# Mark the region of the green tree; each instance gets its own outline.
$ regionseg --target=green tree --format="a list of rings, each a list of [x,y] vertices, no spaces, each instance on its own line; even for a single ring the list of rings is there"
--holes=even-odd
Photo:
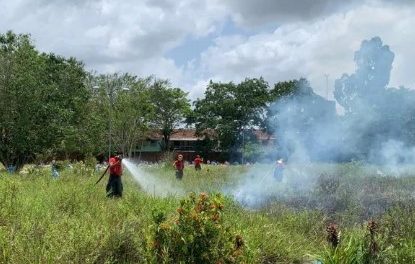
[[[149,97],[154,113],[152,121],[151,120],[152,126],[160,131],[163,137],[163,148],[168,151],[170,138],[173,133],[175,128],[184,123],[185,119],[191,113],[191,106],[187,97],[188,94],[179,88],[173,88],[168,80],[153,79],[149,89]]]
[[[154,111],[150,102],[150,98],[148,90],[149,79],[139,79],[133,76],[128,92],[120,93],[119,95],[114,103],[114,130],[115,134],[114,141],[116,146],[129,156],[131,156],[132,152],[138,143],[149,129],[151,120],[153,119]]]
[[[78,139],[80,121],[84,112],[89,95],[87,90],[83,84],[85,75],[82,63],[72,58],[67,59],[51,54],[41,54],[35,49],[29,35],[17,35],[11,32],[0,35],[0,154],[0,160],[6,167],[12,165],[19,169],[26,163],[35,159],[38,154],[54,153],[63,140],[80,143]]]
[[[121,150],[125,155],[130,156],[135,146],[149,128],[151,118],[153,115],[153,109],[150,103],[148,88],[150,84],[150,78],[143,79],[129,74],[109,74],[105,75],[91,75],[88,86],[93,90],[92,118],[94,121],[94,130],[99,137],[101,145],[97,148],[101,154],[109,151],[108,145],[111,141],[111,151],[115,150]]]
[[[205,92],[205,97],[202,99],[198,99],[194,102],[195,110],[192,118],[195,123],[197,131],[202,134],[209,129],[215,129],[217,134],[217,139],[220,143],[221,150],[228,151],[235,153],[241,148],[243,141],[250,138],[254,138],[252,132],[254,128],[265,128],[267,107],[272,99],[268,83],[262,78],[257,79],[246,79],[242,82],[238,84],[231,83],[218,83],[210,82]]]
[[[89,111],[88,104],[91,94],[85,85],[86,72],[82,63],[73,58],[66,59],[63,57],[52,54],[41,54],[46,61],[46,65],[41,76],[44,80],[45,87],[39,87],[43,97],[40,104],[50,106],[39,109],[42,119],[46,119],[50,120],[45,133],[49,133],[43,138],[49,139],[52,144],[50,148],[52,153],[61,157],[70,158],[82,158],[89,153],[93,153],[89,143],[92,138],[88,137],[87,131],[88,125],[86,117]],[[45,141],[42,145],[46,145]]]

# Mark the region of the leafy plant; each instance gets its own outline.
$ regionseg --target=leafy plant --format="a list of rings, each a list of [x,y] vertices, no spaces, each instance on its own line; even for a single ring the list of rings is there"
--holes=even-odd
[[[167,218],[161,213],[153,213],[154,227],[154,235],[151,244],[151,248],[155,255],[157,263],[237,263],[239,258],[244,254],[244,241],[241,235],[233,235],[230,230],[223,222],[222,216],[224,205],[220,195],[215,195],[211,197],[207,193],[202,193],[197,197],[193,192],[188,198],[181,201],[181,205],[177,210],[177,214]]]

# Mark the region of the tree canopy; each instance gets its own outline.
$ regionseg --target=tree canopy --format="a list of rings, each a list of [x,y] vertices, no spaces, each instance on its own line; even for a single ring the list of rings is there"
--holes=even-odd
[[[37,51],[31,41],[29,35],[19,35],[10,32],[0,35],[0,159],[4,166],[13,165],[18,168],[28,161],[35,160],[36,156],[49,152],[57,152],[62,151],[62,142],[66,142],[65,149],[81,145],[82,140],[80,130],[82,126],[82,117],[86,111],[86,104],[90,94],[84,85],[85,71],[82,63],[73,58],[68,59],[52,54],[43,54]]]
[[[217,138],[220,143],[220,149],[227,151],[236,152],[241,147],[242,141],[246,138],[252,137],[252,129],[257,128],[265,128],[266,114],[266,109],[271,99],[271,92],[268,83],[262,78],[257,79],[246,79],[237,85],[232,82],[226,83],[220,83],[210,82],[205,92],[205,97],[194,102],[194,120],[198,133],[202,133],[208,129],[215,129],[217,134]]]
[[[148,89],[150,102],[152,108],[155,113],[151,122],[152,127],[160,131],[163,136],[163,149],[168,149],[170,138],[175,128],[184,123],[185,119],[189,115],[191,111],[189,99],[187,97],[188,94],[181,89],[172,87],[168,80],[154,79]]]

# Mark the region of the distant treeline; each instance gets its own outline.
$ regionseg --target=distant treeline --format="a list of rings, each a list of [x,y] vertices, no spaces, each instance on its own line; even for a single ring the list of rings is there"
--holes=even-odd
[[[174,86],[167,80],[159,79],[153,76],[139,77],[129,73],[99,74],[86,71],[83,63],[75,58],[68,58],[50,53],[42,53],[37,50],[29,35],[20,35],[10,32],[0,35],[0,162],[6,167],[10,165],[20,168],[28,162],[43,162],[53,158],[70,159],[82,159],[88,156],[101,154],[109,152],[108,142],[111,137],[111,150],[120,150],[129,155],[149,131],[159,130],[163,137],[163,146],[167,148],[173,130],[184,125],[196,127],[199,134],[214,128],[216,137],[209,137],[200,146],[204,152],[212,148],[232,153],[246,152],[249,160],[257,160],[265,155],[290,157],[301,150],[302,154],[317,159],[370,159],[373,155],[372,150],[382,142],[393,140],[407,146],[415,144],[414,92],[404,88],[397,89],[387,88],[394,53],[377,38],[363,42],[361,50],[354,55],[358,70],[352,75],[344,75],[336,81],[334,96],[338,104],[344,108],[344,115],[337,115],[335,104],[316,94],[305,79],[281,82],[271,86],[262,78],[248,78],[239,83],[226,83],[210,82],[207,86],[204,96],[191,103],[186,92]],[[254,140],[253,129],[262,129],[269,133],[276,133],[277,143],[265,152]],[[331,154],[336,148],[336,155]]]

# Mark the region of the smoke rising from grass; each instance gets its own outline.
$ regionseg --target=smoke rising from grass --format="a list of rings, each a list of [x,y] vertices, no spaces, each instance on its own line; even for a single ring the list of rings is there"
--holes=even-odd
[[[388,86],[394,55],[387,45],[384,45],[378,36],[369,40],[363,41],[360,48],[355,54],[356,71],[352,74],[343,74],[335,83],[334,97],[337,102],[329,101],[316,94],[305,79],[295,80],[295,88],[293,92],[279,99],[271,105],[272,118],[269,119],[269,124],[274,130],[279,145],[266,156],[285,159],[289,165],[282,183],[272,182],[272,177],[255,167],[248,171],[234,195],[239,201],[253,205],[259,204],[265,201],[269,195],[267,189],[274,190],[275,197],[281,197],[291,190],[296,190],[300,196],[313,188],[318,175],[313,175],[306,170],[307,164],[324,162],[339,163],[357,161],[363,164],[378,166],[379,175],[390,176],[398,176],[406,171],[405,166],[415,163],[415,95],[415,91],[403,88],[395,89]],[[336,111],[336,102],[344,109],[344,115],[339,115]],[[287,184],[288,178],[291,184]]]
[[[144,191],[150,194],[157,196],[165,197],[170,196],[182,195],[186,192],[177,187],[174,187],[168,184],[168,181],[164,181],[160,179],[146,171],[140,168],[139,165],[128,159],[123,159],[123,164],[125,167],[131,174],[133,178],[140,186]]]
[[[306,163],[298,163],[294,166],[290,165],[285,168],[283,180],[277,180],[274,176],[274,167],[269,165],[261,164],[251,166],[246,174],[241,175],[242,180],[234,188],[225,188],[224,192],[233,197],[243,205],[252,208],[259,207],[268,201],[277,200],[289,200],[295,197],[298,197],[300,193],[303,195],[309,192],[312,188],[311,184],[314,183],[318,175],[308,170],[310,164]]]

